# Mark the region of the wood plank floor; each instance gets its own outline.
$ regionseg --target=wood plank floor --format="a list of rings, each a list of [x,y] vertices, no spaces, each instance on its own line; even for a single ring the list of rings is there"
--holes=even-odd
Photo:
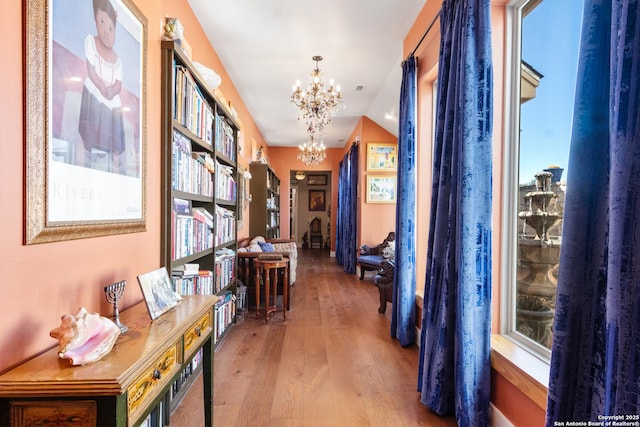
[[[265,325],[264,320],[257,321],[251,312],[235,325],[216,352],[214,364],[214,425],[222,427],[235,426],[382,426],[456,426],[454,417],[441,418],[420,404],[417,389],[418,346],[403,348],[389,334],[391,309],[389,304],[386,315],[378,314],[378,291],[369,272],[363,282],[355,275],[346,275],[327,251],[306,249],[299,252],[297,282],[291,289],[291,308],[284,322],[280,312]],[[172,418],[171,426],[191,427],[203,425],[201,400],[202,384],[200,380],[194,386]]]

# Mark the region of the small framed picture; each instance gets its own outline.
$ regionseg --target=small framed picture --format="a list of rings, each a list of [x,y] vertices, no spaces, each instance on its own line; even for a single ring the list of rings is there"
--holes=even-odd
[[[325,196],[325,190],[309,190],[309,211],[323,211],[326,209]]]
[[[169,310],[177,305],[181,298],[178,294],[173,291],[171,280],[166,269],[163,267],[156,270],[138,276],[138,281],[142,291],[151,319],[154,320]]]
[[[327,185],[327,175],[310,175],[312,174],[308,175],[308,179],[307,184],[310,185]]]
[[[389,172],[397,171],[397,145],[389,143],[367,143],[367,171]]]
[[[396,176],[390,175],[380,175],[378,176],[367,176],[367,194],[366,203],[396,203]]]

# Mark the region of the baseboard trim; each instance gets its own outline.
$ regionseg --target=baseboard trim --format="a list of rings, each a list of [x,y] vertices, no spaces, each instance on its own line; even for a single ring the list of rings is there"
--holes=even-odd
[[[489,418],[489,425],[492,427],[515,427],[493,404],[490,404]]]

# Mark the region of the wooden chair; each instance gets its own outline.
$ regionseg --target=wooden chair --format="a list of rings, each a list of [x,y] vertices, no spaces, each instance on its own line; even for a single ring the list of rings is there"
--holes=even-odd
[[[314,248],[314,244],[317,244],[319,248],[322,248],[324,242],[321,227],[321,222],[320,218],[316,217],[310,222],[310,248]]]

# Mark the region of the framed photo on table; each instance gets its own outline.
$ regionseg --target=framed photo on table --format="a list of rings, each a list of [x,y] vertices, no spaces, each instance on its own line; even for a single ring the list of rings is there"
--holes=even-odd
[[[178,294],[173,291],[171,280],[165,267],[138,276],[138,281],[142,291],[151,320],[154,320],[169,310],[177,305],[181,298]]]
[[[366,203],[396,203],[396,175],[369,175],[367,178],[367,186]]]
[[[393,172],[397,170],[397,145],[389,143],[367,143],[367,171],[389,172]]]
[[[24,76],[25,98],[32,101],[25,104],[25,244],[31,244],[145,231],[145,200],[146,85],[147,21],[131,0],[101,0],[76,2],[49,0],[31,0],[25,3],[25,61]]]

